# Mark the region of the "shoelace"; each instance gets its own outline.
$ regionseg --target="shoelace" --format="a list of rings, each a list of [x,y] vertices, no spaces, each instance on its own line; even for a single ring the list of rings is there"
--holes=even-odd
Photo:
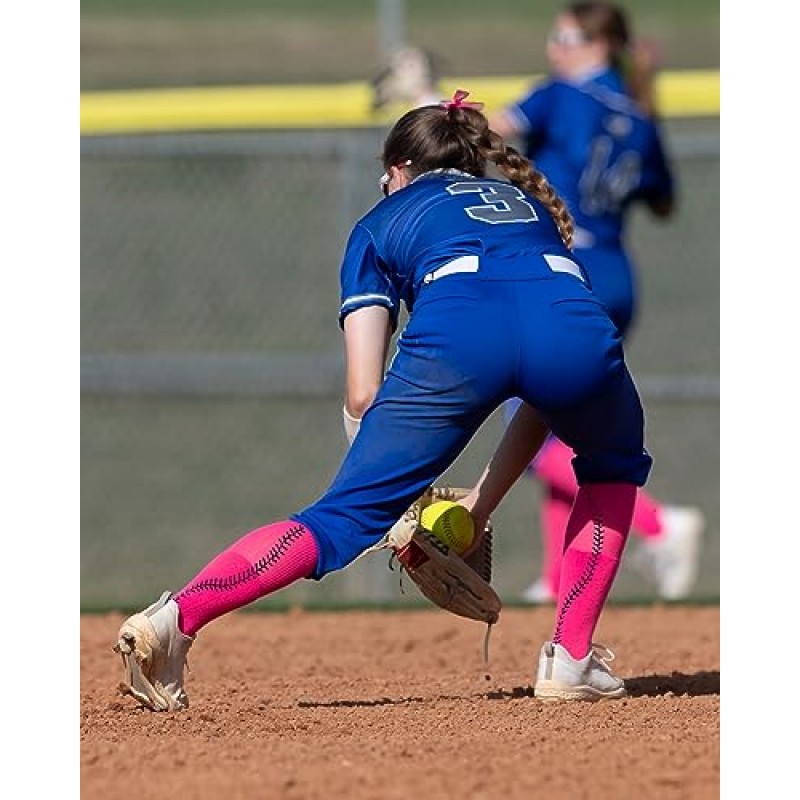
[[[616,656],[612,650],[602,643],[592,642],[591,644],[592,656],[594,660],[602,664],[606,670],[610,671],[610,663],[614,661]]]

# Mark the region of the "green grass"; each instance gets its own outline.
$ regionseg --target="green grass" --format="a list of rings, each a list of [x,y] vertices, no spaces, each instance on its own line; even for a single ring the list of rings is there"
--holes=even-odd
[[[81,17],[103,13],[125,16],[166,15],[193,17],[200,15],[225,16],[255,12],[279,14],[304,18],[318,16],[339,20],[357,17],[376,16],[379,3],[375,0],[139,0],[135,3],[125,0],[81,0]],[[406,16],[423,20],[444,19],[456,25],[464,17],[480,16],[486,18],[504,17],[549,19],[563,6],[560,2],[522,2],[518,0],[492,0],[491,4],[483,0],[405,0]],[[719,18],[719,3],[708,0],[672,0],[668,5],[661,0],[633,0],[625,5],[633,19],[664,16],[678,19]]]
[[[81,5],[81,90],[285,82],[364,80],[377,72],[383,61],[375,0],[308,0],[299,3],[288,0],[212,2],[183,0],[128,2],[121,0],[89,0]],[[544,70],[543,41],[546,30],[561,4],[502,0],[445,0],[438,2],[409,1],[406,5],[407,40],[432,50],[439,58],[444,75],[453,76],[524,74]],[[628,4],[637,34],[657,39],[663,49],[665,69],[719,68],[719,5],[707,1],[662,3],[644,0]]]

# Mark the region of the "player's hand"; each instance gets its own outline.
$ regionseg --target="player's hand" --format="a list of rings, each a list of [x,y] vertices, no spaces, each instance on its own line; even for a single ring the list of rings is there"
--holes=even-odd
[[[472,543],[462,555],[462,557],[467,558],[479,549],[486,530],[489,523],[489,515],[481,514],[476,505],[478,498],[478,492],[474,488],[457,501],[469,510],[473,519],[475,532]]]

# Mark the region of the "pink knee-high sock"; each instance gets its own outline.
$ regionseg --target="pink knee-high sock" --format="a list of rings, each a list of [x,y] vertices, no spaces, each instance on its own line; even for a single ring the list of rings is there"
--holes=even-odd
[[[213,559],[202,571],[174,596],[179,609],[179,628],[185,635],[192,636],[207,623],[220,616],[278,590],[301,578],[308,578],[317,566],[318,544],[309,529],[297,522],[286,520],[253,530],[245,535]]]
[[[661,504],[643,489],[638,489],[631,526],[632,533],[639,534],[642,538],[654,538],[661,534],[663,528],[660,515],[661,511]]]
[[[567,526],[564,555],[562,565],[553,641],[564,646],[574,659],[582,659],[589,652],[596,627],[617,572],[631,523],[637,487],[631,484],[590,484],[580,488]]]
[[[541,569],[541,577],[550,591],[553,597],[557,597],[558,593],[564,545],[565,532],[574,499],[574,495],[564,493],[555,487],[547,486],[546,495],[542,501],[541,517],[543,548],[543,555]]]
[[[544,483],[549,495],[556,493],[571,504],[578,492],[578,486],[572,466],[573,450],[555,437],[550,436],[532,464],[533,471],[538,479]],[[638,489],[631,528],[632,533],[648,538],[657,537],[663,530],[661,519],[661,503],[643,489]],[[545,542],[545,550],[550,536],[546,519],[544,534],[549,538]],[[557,567],[551,564],[551,568],[557,571]]]
[[[536,477],[550,488],[556,489],[571,500],[577,495],[578,487],[572,465],[572,460],[574,456],[573,450],[554,436],[549,436],[531,465]]]

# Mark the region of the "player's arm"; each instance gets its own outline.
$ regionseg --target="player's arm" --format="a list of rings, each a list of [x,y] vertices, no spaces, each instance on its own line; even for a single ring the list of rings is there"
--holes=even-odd
[[[476,530],[483,530],[485,523],[540,449],[549,432],[549,426],[536,409],[522,402],[508,425],[492,457],[476,485],[464,499],[459,501],[470,509],[476,522]]]
[[[339,320],[344,336],[346,371],[345,399],[342,412],[345,431],[349,444],[356,437],[363,414],[371,404],[383,381],[390,338],[396,328],[399,306],[399,298],[388,277],[385,265],[379,257],[373,236],[364,224],[358,223],[351,232],[340,271],[341,301]]]
[[[519,124],[516,117],[506,109],[502,109],[489,116],[489,124],[490,128],[504,139],[511,139],[519,135],[521,126]]]
[[[654,126],[651,145],[644,155],[643,161],[644,165],[642,177],[642,197],[646,207],[654,217],[660,220],[666,220],[674,215],[676,208],[676,190],[674,173],[665,150],[659,127]]]
[[[348,314],[344,321],[344,336],[346,375],[346,381],[344,411],[346,428],[349,416],[351,424],[359,422],[364,413],[373,401],[383,381],[392,329],[389,310],[383,306],[364,306]],[[348,430],[348,437],[352,442],[352,438]]]
[[[549,82],[533,88],[527,95],[518,102],[512,103],[488,116],[490,128],[506,140],[520,139],[524,138],[530,142],[537,142],[547,128],[552,112],[552,94]]]
[[[383,381],[386,361],[391,333],[390,313],[384,306],[366,306],[353,311],[344,319],[344,338],[346,373],[346,405],[349,411],[356,416],[361,417],[371,403]]]
[[[656,217],[661,219],[665,219],[672,216],[675,206],[673,197],[661,196],[663,197],[649,198],[645,201],[650,212]]]

